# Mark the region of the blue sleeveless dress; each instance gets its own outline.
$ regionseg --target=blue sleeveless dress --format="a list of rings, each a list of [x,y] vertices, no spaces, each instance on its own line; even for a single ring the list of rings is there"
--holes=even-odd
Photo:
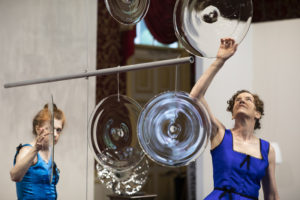
[[[49,182],[49,168],[52,160],[49,160],[48,164],[44,161],[38,153],[37,155],[38,159],[37,163],[31,166],[26,173],[21,181],[16,183],[16,187],[18,200],[53,200],[57,199],[56,185],[59,179],[59,171],[54,163],[53,179],[51,185]],[[16,156],[17,156],[21,148],[25,146],[32,146],[29,144],[24,144],[17,147],[17,151],[14,160],[14,165],[16,161]]]
[[[250,156],[233,150],[233,138],[232,134],[230,130],[225,130],[225,134],[223,139],[221,143],[215,148],[211,152],[213,164],[214,190],[203,200],[247,200],[258,199],[260,186],[261,181],[264,176],[269,164],[268,159],[269,148],[269,144],[267,141],[260,139],[260,150],[262,157],[262,159]]]

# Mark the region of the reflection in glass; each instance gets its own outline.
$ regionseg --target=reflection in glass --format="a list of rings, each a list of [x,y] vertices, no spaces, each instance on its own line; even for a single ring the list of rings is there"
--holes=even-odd
[[[101,183],[105,185],[108,189],[112,190],[115,194],[122,195],[132,195],[141,190],[142,187],[145,183],[146,182],[149,169],[149,165],[147,160],[145,156],[144,157],[135,167],[128,170],[120,171],[112,171],[111,169],[103,167],[99,162],[96,166],[98,179],[99,179]]]
[[[242,41],[249,29],[252,19],[252,0],[221,0],[223,1],[215,0],[177,0],[175,5],[173,18],[175,33],[178,39],[187,51],[195,55],[203,57],[216,57],[220,44],[220,39],[228,37],[233,38],[238,44]]]
[[[204,107],[201,103],[194,99],[184,92],[167,92],[158,95],[149,101],[145,106],[140,115],[138,122],[138,138],[141,145],[147,155],[153,160],[159,164],[167,166],[184,166],[195,160],[206,147],[211,133],[211,126],[210,119]]]
[[[102,100],[95,108],[89,121],[89,129],[88,131],[90,148],[94,154],[95,159],[104,167],[117,171],[127,170],[136,166],[144,156],[144,154],[138,142],[136,131],[137,122],[141,109],[140,105],[135,101],[126,96],[120,95],[112,95]]]
[[[105,0],[105,5],[112,17],[122,24],[134,24],[138,23],[141,19],[143,19],[147,12],[150,4],[150,0]]]

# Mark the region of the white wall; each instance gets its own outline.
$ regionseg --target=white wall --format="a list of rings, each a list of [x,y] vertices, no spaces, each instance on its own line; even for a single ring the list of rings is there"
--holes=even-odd
[[[15,184],[10,180],[9,173],[12,164],[16,146],[20,143],[28,143],[33,139],[31,131],[31,124],[34,116],[48,100],[49,94],[53,94],[55,103],[65,112],[67,120],[63,135],[55,148],[55,160],[62,173],[57,187],[58,193],[58,199],[85,199],[88,193],[88,199],[93,199],[93,158],[87,148],[87,117],[94,107],[95,78],[73,80],[7,89],[3,88],[4,83],[69,74],[82,72],[95,69],[96,35],[96,20],[97,0],[53,0],[49,1],[33,0],[0,0],[0,7],[0,87],[0,121],[1,131],[0,156],[1,160],[0,171],[0,199],[11,200],[16,199]],[[86,98],[89,92],[89,99]],[[88,181],[88,187],[85,186]]]
[[[262,129],[257,132],[257,136],[279,144],[283,158],[283,163],[277,166],[276,173],[277,183],[281,199],[298,199],[300,195],[299,189],[300,185],[300,176],[298,172],[300,157],[295,153],[300,151],[298,144],[300,137],[298,133],[297,125],[299,120],[300,107],[298,105],[300,101],[300,80],[297,75],[300,74],[299,62],[300,64],[300,19],[289,20],[252,24],[248,34],[239,47],[237,53],[229,60],[218,74],[207,92],[206,98],[213,112],[217,117],[221,121],[229,128],[233,125],[230,113],[226,112],[226,101],[231,97],[233,93],[240,89],[247,89],[255,93],[259,94],[265,103],[265,115],[262,121]],[[213,190],[212,163],[210,153],[208,147],[197,163],[198,168],[197,181],[199,189],[197,196],[198,200],[202,199]],[[213,60],[203,60],[203,69],[206,69]],[[202,74],[200,68],[197,78]]]
[[[256,92],[260,94],[264,101],[265,105],[265,115],[263,119],[262,125],[261,135],[268,140],[278,143],[281,150],[283,162],[277,166],[276,173],[277,183],[281,199],[295,200],[299,199],[300,193],[300,176],[299,172],[300,158],[298,154],[300,151],[299,143],[300,137],[299,131],[300,95],[300,81],[299,77],[300,73],[300,19],[288,20],[255,24],[253,34],[253,66],[254,74],[253,85]]]

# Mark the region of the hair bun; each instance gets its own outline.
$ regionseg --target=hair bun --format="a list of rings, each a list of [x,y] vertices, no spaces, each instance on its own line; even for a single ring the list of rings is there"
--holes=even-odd
[[[53,109],[56,110],[58,109],[55,103],[53,103]],[[48,109],[48,104],[45,104],[44,107],[44,109]]]

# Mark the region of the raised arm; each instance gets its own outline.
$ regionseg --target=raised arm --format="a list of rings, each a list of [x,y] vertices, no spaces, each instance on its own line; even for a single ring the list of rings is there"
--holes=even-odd
[[[212,123],[212,135],[211,139],[212,143],[216,135],[221,135],[217,133],[223,133],[224,131],[224,127],[214,116],[211,112],[206,101],[205,102],[204,96],[206,92],[214,77],[224,64],[226,60],[232,56],[236,51],[237,47],[237,45],[233,39],[227,38],[223,38],[225,39],[221,39],[221,42],[220,47],[217,54],[217,58],[203,74],[196,83],[192,89],[190,93],[191,96],[200,100],[201,102],[206,108],[210,116]],[[215,145],[212,145],[212,149],[213,147]]]
[[[38,151],[35,146],[31,147],[30,146],[26,146],[21,149],[16,158],[16,162],[12,169],[10,171],[11,180],[15,182],[23,181],[22,180],[23,178],[26,173],[30,167],[30,166],[34,164],[34,161],[37,155]]]
[[[43,143],[45,139],[49,134],[47,133],[43,133],[43,129],[41,133],[37,138],[36,137],[35,144],[32,146],[34,147],[26,146],[22,148],[21,149],[16,158],[16,162],[12,169],[10,171],[11,180],[17,182],[22,181],[23,178],[26,173],[30,167],[31,166],[37,162],[37,154],[39,151],[39,150],[43,148]]]

